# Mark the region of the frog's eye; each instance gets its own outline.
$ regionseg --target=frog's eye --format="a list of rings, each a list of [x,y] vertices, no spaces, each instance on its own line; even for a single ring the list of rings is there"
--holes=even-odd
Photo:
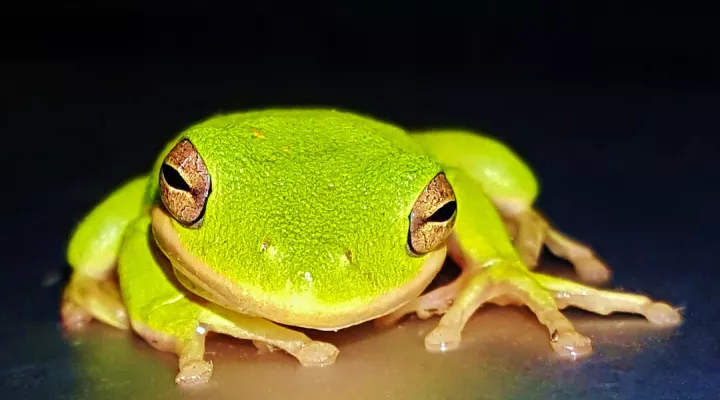
[[[410,223],[407,246],[410,255],[419,256],[435,250],[443,244],[451,233],[455,222],[457,211],[457,205],[454,191],[443,173],[440,173],[429,183],[416,201],[409,217]]]
[[[159,189],[161,200],[168,211],[178,222],[187,227],[197,228],[201,225],[207,200],[211,190],[211,180],[204,161],[192,143],[188,139],[183,139],[168,153],[161,167],[159,177]]]

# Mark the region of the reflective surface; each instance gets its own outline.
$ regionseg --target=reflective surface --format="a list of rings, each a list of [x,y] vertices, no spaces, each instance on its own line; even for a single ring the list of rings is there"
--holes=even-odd
[[[659,329],[634,316],[600,317],[577,311],[569,312],[579,331],[591,337],[595,344],[595,353],[587,359],[572,361],[558,359],[550,348],[546,331],[525,308],[487,306],[476,314],[467,327],[460,350],[443,354],[427,353],[423,347],[423,337],[437,322],[437,317],[423,322],[412,317],[394,328],[378,329],[368,324],[335,333],[309,332],[312,337],[337,344],[341,352],[335,365],[322,368],[304,368],[284,353],[260,354],[250,342],[215,335],[209,342],[207,352],[215,367],[212,382],[201,389],[184,389],[174,386],[175,356],[154,351],[136,336],[94,323],[83,333],[66,335],[54,321],[33,321],[22,318],[3,327],[7,330],[3,361],[2,380],[12,398],[49,398],[86,399],[113,398],[156,399],[192,398],[313,399],[327,397],[349,399],[464,399],[633,398],[633,392],[640,389],[646,398],[693,398],[694,384],[715,388],[719,385],[700,366],[678,371],[676,361],[695,354],[700,358],[710,350],[717,351],[717,340],[689,315],[690,321],[679,329]],[[668,379],[679,381],[689,390],[685,392],[668,392],[666,385]],[[567,275],[568,266],[556,266],[551,272]]]
[[[147,59],[156,50],[149,44],[142,55],[117,55],[112,47],[102,59],[87,54],[58,52],[53,59],[3,62],[4,135],[3,158],[3,198],[2,273],[0,280],[0,383],[5,388],[0,397],[12,399],[169,399],[181,398],[314,399],[711,399],[720,394],[720,277],[717,257],[720,193],[718,145],[720,95],[700,85],[694,89],[616,84],[612,86],[552,80],[530,85],[520,73],[503,81],[481,78],[470,66],[466,76],[424,74],[398,64],[387,73],[358,67],[333,72],[273,59],[189,61],[187,48],[179,46],[175,57]],[[85,333],[68,338],[58,327],[58,300],[67,269],[63,254],[71,228],[97,201],[127,178],[145,172],[166,140],[189,124],[219,111],[296,104],[323,104],[360,111],[411,128],[459,126],[492,133],[515,148],[535,169],[541,180],[540,208],[561,230],[592,245],[614,271],[613,285],[686,307],[685,322],[679,329],[656,330],[639,317],[622,316],[602,317],[570,311],[572,321],[595,342],[595,354],[575,363],[557,360],[547,342],[547,334],[525,308],[485,308],[474,316],[465,331],[460,351],[432,355],[423,349],[423,337],[438,319],[405,321],[399,328],[377,331],[367,325],[334,334],[310,334],[337,344],[341,351],[335,366],[319,369],[303,368],[284,354],[259,355],[250,343],[219,338],[208,345],[216,369],[211,385],[198,392],[181,391],[174,386],[175,357],[153,351],[137,337],[95,324]],[[558,271],[569,272],[568,265],[557,265]]]

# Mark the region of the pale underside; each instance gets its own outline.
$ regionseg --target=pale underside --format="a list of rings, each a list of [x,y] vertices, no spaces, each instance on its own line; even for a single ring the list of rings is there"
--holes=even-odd
[[[154,207],[152,211],[152,227],[158,246],[170,261],[180,282],[191,291],[225,308],[247,315],[262,317],[278,323],[294,326],[322,330],[337,330],[362,323],[389,314],[415,299],[431,282],[441,269],[446,256],[446,250],[444,246],[426,256],[426,260],[416,276],[402,286],[366,303],[356,301],[337,304],[326,304],[318,302],[314,299],[300,296],[293,302],[281,302],[271,293],[266,293],[261,289],[232,282],[192,255],[182,246],[172,224],[172,218],[161,207]]]

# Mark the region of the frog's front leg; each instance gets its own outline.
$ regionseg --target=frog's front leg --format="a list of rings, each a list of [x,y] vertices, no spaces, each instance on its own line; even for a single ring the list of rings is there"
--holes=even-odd
[[[442,351],[453,350],[459,346],[462,330],[469,319],[483,304],[491,302],[502,305],[511,304],[525,305],[533,311],[541,323],[546,326],[553,338],[551,342],[554,349],[562,355],[580,356],[591,352],[590,340],[576,332],[572,324],[559,310],[553,297],[536,282],[532,278],[529,271],[518,260],[516,264],[500,258],[488,260],[482,265],[478,264],[463,253],[456,237],[452,237],[448,245],[450,255],[462,269],[461,275],[453,282],[430,292],[409,303],[400,309],[378,321],[379,325],[384,326],[394,323],[407,314],[414,312],[421,318],[425,319],[432,315],[443,315],[437,327],[426,336],[425,345],[429,351]]]
[[[217,306],[208,305],[200,317],[200,321],[207,326],[209,330],[243,339],[251,340],[262,351],[261,343],[270,348],[279,348],[292,355],[304,366],[323,366],[333,364],[339,352],[336,347],[328,343],[313,340],[301,333],[281,326],[262,318],[249,316],[222,309]]]
[[[61,308],[61,315],[65,326],[72,330],[81,328],[93,318],[120,329],[128,329],[127,313],[122,301],[115,279],[117,257],[123,233],[129,222],[141,213],[142,200],[147,180],[145,176],[130,181],[109,196],[87,215],[73,233],[68,248],[67,258],[72,270],[71,278],[64,290]]]
[[[484,304],[490,302],[496,302],[500,304],[517,303],[527,306],[549,331],[553,349],[561,355],[575,357],[589,354],[592,348],[590,340],[576,331],[572,324],[559,310],[551,294],[536,282],[525,267],[500,259],[491,261],[486,266],[470,269],[465,285],[459,290],[453,304],[442,317],[438,325],[426,336],[425,343],[426,348],[431,351],[441,351],[452,350],[459,347],[462,329],[474,312]]]
[[[426,348],[433,351],[441,351],[453,349],[459,345],[462,330],[468,320],[479,307],[489,302],[501,305],[518,304],[527,306],[548,330],[551,344],[555,351],[564,356],[578,357],[591,352],[591,342],[575,330],[572,323],[559,311],[571,305],[604,315],[614,312],[642,314],[652,323],[661,326],[672,326],[681,322],[680,313],[665,303],[656,302],[645,296],[596,289],[564,279],[549,276],[528,270],[518,257],[504,230],[500,217],[482,194],[482,189],[472,179],[456,171],[447,173],[452,180],[458,202],[458,219],[455,226],[455,230],[448,243],[448,253],[462,269],[462,273],[454,282],[422,296],[396,312],[379,320],[380,324],[393,322],[408,313],[417,312],[419,316],[426,317],[432,314],[444,314],[438,325],[426,338]]]
[[[178,372],[175,383],[189,385],[208,382],[212,374],[213,364],[205,359],[205,339],[210,331],[252,341],[259,349],[263,343],[269,347],[282,349],[296,358],[303,366],[322,366],[332,364],[339,352],[332,344],[313,340],[301,333],[278,325],[262,318],[244,315],[225,310],[197,299],[182,298],[173,302],[173,299],[166,299],[169,303],[156,308],[149,312],[131,312],[132,328],[157,350],[172,352],[178,355]]]
[[[179,358],[179,371],[175,381],[180,384],[207,383],[212,373],[212,364],[205,360],[205,344],[206,334],[211,331],[253,341],[257,345],[264,343],[284,350],[298,359],[303,365],[312,366],[331,364],[339,352],[333,345],[313,340],[301,333],[280,326],[262,318],[247,316],[230,311],[208,302],[192,294],[179,283],[169,262],[155,244],[150,227],[150,217],[143,216],[131,224],[123,240],[119,260],[119,274],[123,297],[126,301],[132,327],[139,334],[151,345],[160,350],[176,353]]]
[[[507,259],[488,260],[482,265],[476,264],[463,270],[462,284],[456,288],[454,300],[436,328],[426,337],[426,349],[433,351],[442,351],[456,348],[459,344],[462,329],[473,313],[485,303],[492,302],[500,305],[513,304],[520,304],[528,307],[548,330],[552,347],[559,355],[573,358],[589,354],[591,350],[591,341],[577,332],[571,323],[559,310],[572,306],[603,315],[618,312],[640,314],[653,324],[660,326],[673,326],[681,323],[681,317],[678,311],[665,303],[655,301],[645,296],[634,294],[600,290],[567,280],[529,271],[518,261],[513,262]]]

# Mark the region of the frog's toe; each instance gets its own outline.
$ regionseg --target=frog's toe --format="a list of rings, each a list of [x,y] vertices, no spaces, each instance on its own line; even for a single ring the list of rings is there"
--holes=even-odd
[[[600,284],[608,282],[611,279],[612,273],[610,269],[603,262],[596,258],[591,257],[584,260],[576,260],[575,267],[578,275],[582,281],[591,284]]]
[[[657,302],[646,296],[637,294],[595,289],[575,282],[542,274],[534,274],[534,278],[540,282],[543,286],[553,292],[557,302],[563,307],[573,306],[603,315],[608,315],[614,312],[641,314],[651,323],[661,326],[674,326],[682,323],[682,315],[678,310],[663,302]]]
[[[100,280],[74,272],[72,277],[64,293],[61,311],[64,326],[72,330],[81,328],[94,318],[104,323],[123,330],[129,329],[129,322],[126,309],[121,299],[118,286],[110,279]]]
[[[260,340],[252,340],[253,345],[255,346],[260,354],[267,354],[275,352],[278,348],[268,343],[264,342]]]
[[[80,306],[66,298],[62,300],[61,311],[61,315],[63,326],[70,331],[78,331],[85,327],[92,319],[92,315]]]
[[[582,281],[587,283],[598,284],[604,283],[610,280],[612,274],[610,268],[601,260],[597,256],[592,248],[585,244],[569,237],[550,226],[547,233],[546,244],[550,251],[557,256],[569,260],[574,266],[575,270]]]
[[[317,341],[311,341],[303,346],[295,355],[303,366],[326,366],[334,363],[340,351],[333,345],[328,343]]]
[[[192,386],[207,383],[212,375],[213,367],[212,363],[210,362],[199,360],[194,360],[182,366],[181,370],[176,376],[175,383],[185,386]]]
[[[444,315],[453,304],[464,282],[465,274],[451,283],[433,290],[413,300],[394,312],[375,320],[375,325],[379,327],[386,327],[394,324],[406,315],[415,313],[419,319],[424,320],[436,315]]]
[[[462,286],[463,279],[459,278],[453,283],[443,287],[438,288],[431,292],[420,297],[416,306],[416,310],[417,314],[420,319],[427,319],[435,315],[442,315],[446,313],[448,309],[452,306]]]
[[[575,359],[587,356],[592,353],[592,343],[590,339],[582,335],[576,331],[567,331],[562,333],[554,332],[552,335],[551,340],[551,344],[555,352],[562,357],[565,358]]]
[[[436,326],[425,338],[425,348],[431,352],[444,352],[454,350],[459,347],[461,340],[461,334],[459,330],[444,326]]]
[[[654,302],[645,306],[643,312],[644,315],[650,323],[660,326],[674,326],[679,325],[682,321],[681,313],[676,309],[665,303],[659,302]]]
[[[521,261],[530,269],[535,269],[538,265],[538,261],[540,250],[536,251],[532,248],[533,244],[526,244],[522,245],[518,244],[516,250],[518,251]],[[541,245],[537,247],[541,249]]]

